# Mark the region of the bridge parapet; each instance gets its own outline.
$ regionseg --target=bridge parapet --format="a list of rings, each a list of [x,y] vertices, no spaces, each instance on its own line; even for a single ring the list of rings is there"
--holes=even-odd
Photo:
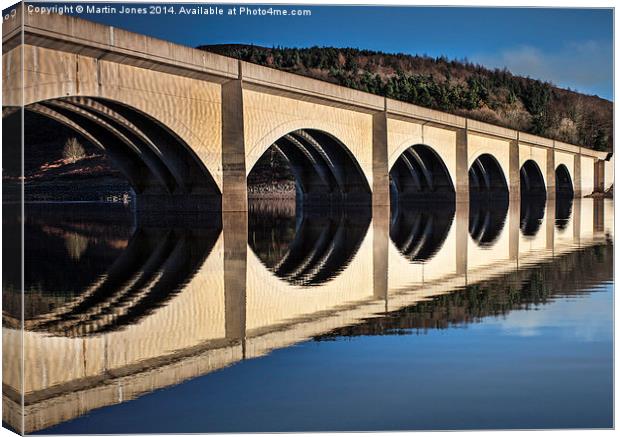
[[[242,61],[239,65],[240,71],[240,78],[244,81],[244,85],[249,84],[268,88],[286,93],[300,94],[306,97],[312,97],[335,103],[339,106],[353,106],[365,112],[379,112],[384,110],[384,98],[379,96],[300,75],[288,73],[283,71]]]
[[[388,98],[386,100],[386,110],[389,115],[395,115],[443,126],[449,126],[455,128],[466,128],[467,119],[463,117],[435,110],[426,108],[416,105]]]
[[[518,135],[519,142],[523,143],[527,143],[527,145],[549,148],[553,148],[554,147],[553,143],[555,142],[551,139],[542,137],[528,133],[524,132],[519,132],[519,137]]]
[[[497,138],[507,139],[512,140],[517,140],[519,136],[519,132],[515,130],[494,125],[478,121],[477,120],[467,119],[467,127],[469,131],[491,136]]]
[[[579,146],[577,146],[559,141],[555,141],[554,145],[555,149],[560,151],[564,151],[576,154],[580,153],[581,149]]]
[[[49,48],[96,58],[185,76],[224,80],[238,77],[238,62],[234,59],[117,28],[66,15],[33,13],[24,10],[22,27],[22,6],[18,6],[15,15],[3,23],[3,54],[21,42],[20,29],[24,30],[24,44]]]

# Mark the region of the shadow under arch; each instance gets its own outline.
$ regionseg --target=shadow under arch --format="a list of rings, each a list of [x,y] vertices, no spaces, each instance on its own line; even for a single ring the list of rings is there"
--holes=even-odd
[[[248,183],[250,190],[252,185],[259,183],[265,176],[258,173],[268,167],[271,153],[275,152],[288,164],[295,180],[297,202],[306,205],[371,205],[371,190],[362,170],[354,156],[344,144],[332,135],[318,129],[300,129],[288,133],[279,138],[264,152],[248,174]]]
[[[221,209],[221,197],[219,189],[212,176],[193,150],[177,135],[157,120],[137,109],[116,101],[97,97],[64,97],[32,103],[26,106],[25,110],[51,119],[71,129],[82,138],[105,153],[126,178],[135,192],[138,210],[202,210],[217,211]],[[3,109],[3,122],[21,114]]]
[[[520,172],[520,228],[524,236],[535,236],[540,229],[545,212],[546,202],[546,189],[544,179],[541,170],[535,161],[527,159],[521,167]]]
[[[508,200],[508,185],[504,174],[499,163],[496,158],[489,154],[485,153],[477,157],[470,167],[468,172],[469,184],[470,201],[481,200]]]
[[[93,205],[86,205],[91,211],[73,208],[69,211],[32,211],[32,219],[27,217],[27,225],[34,235],[45,236],[44,244],[37,240],[35,248],[26,241],[25,251],[38,259],[43,256],[47,247],[50,252],[44,270],[27,272],[26,283],[24,329],[58,336],[81,337],[119,330],[137,323],[163,306],[183,289],[202,265],[214,246],[221,232],[221,219],[219,214],[194,214],[168,221],[160,217],[135,220],[127,232],[128,223],[123,223],[123,237],[104,238],[106,228],[119,224],[119,216],[124,214],[123,220],[134,217],[133,213],[115,210],[110,214],[111,205],[99,206],[99,216],[91,215]],[[20,318],[3,311],[3,326],[20,327]],[[102,257],[104,243],[113,256]],[[59,256],[58,249],[66,245],[68,254]],[[84,265],[97,266],[96,270],[84,272]],[[37,263],[29,262],[30,270],[39,268]],[[67,284],[74,289],[68,293],[64,291]],[[54,304],[39,305],[41,299]]]
[[[292,285],[301,286],[317,286],[328,282],[338,276],[350,263],[358,251],[368,231],[372,215],[364,208],[324,208],[316,209],[296,207],[293,202],[252,202],[249,209],[248,228],[248,244],[264,266],[277,277]]]
[[[520,173],[520,188],[521,198],[525,197],[529,198],[534,197],[546,197],[546,188],[543,175],[537,163],[532,160],[528,160],[521,166]]]
[[[572,198],[574,195],[574,190],[571,176],[568,169],[564,164],[561,164],[556,167],[555,171],[556,183],[556,198]]]
[[[455,214],[455,204],[451,202],[441,202],[422,208],[400,203],[391,204],[390,237],[401,254],[411,262],[425,262],[430,260],[443,246],[453,222]]]
[[[390,170],[390,193],[392,203],[414,201],[453,201],[455,197],[454,185],[444,161],[434,149],[427,145],[417,144],[406,149],[398,158]]]

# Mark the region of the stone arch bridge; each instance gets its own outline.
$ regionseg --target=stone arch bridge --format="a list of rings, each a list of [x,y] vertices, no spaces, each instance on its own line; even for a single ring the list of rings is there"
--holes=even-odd
[[[28,9],[19,8],[3,24],[3,119],[19,119],[19,107],[51,118],[70,127],[94,145],[103,148],[136,190],[138,209],[202,209],[230,211],[247,211],[247,177],[258,160],[269,149],[274,149],[289,161],[304,201],[389,205],[390,194],[413,200],[446,198],[461,201],[492,195],[516,198],[527,195],[553,198],[556,194],[581,196],[613,184],[613,164],[607,154],[417,106],[213,54],[69,16],[30,13]]]

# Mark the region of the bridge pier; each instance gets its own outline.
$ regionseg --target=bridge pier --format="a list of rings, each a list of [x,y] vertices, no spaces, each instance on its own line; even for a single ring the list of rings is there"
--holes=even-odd
[[[389,210],[390,199],[388,157],[388,140],[387,113],[385,110],[373,115],[373,121],[372,144],[373,149],[372,157],[373,161],[372,165],[373,173],[372,202],[373,208],[377,205],[383,206],[387,205]]]
[[[465,286],[467,283],[468,257],[468,241],[470,237],[469,230],[469,212],[470,204],[468,201],[456,202],[455,218],[456,254],[456,276],[463,276]]]
[[[385,300],[387,312],[388,290],[388,256],[389,238],[390,216],[390,210],[389,206],[383,205],[373,205],[372,216],[373,244],[373,294],[376,299]]]
[[[545,215],[546,237],[546,249],[553,251],[555,246],[555,234],[556,212],[556,200],[555,195],[547,199]]]
[[[607,161],[601,160],[596,160],[594,164],[594,192],[605,192],[605,162]]]
[[[518,268],[520,232],[520,202],[518,198],[516,199],[511,199],[509,204],[508,221],[509,243],[509,259],[516,262]]]
[[[520,165],[519,146],[518,135],[516,140],[510,141],[509,146],[509,199],[511,205],[519,202],[520,196]]]
[[[581,209],[582,198],[578,197],[574,199],[572,207],[573,236],[574,242],[580,243],[581,233],[581,222],[582,208]]]
[[[574,158],[574,179],[573,183],[574,189],[574,198],[581,198],[583,195],[582,191],[581,172],[581,155],[575,153]]]
[[[555,160],[555,150],[552,148],[548,148],[546,155],[546,189],[547,199],[555,199],[556,195],[556,183]]]
[[[457,130],[456,141],[456,174],[455,189],[456,201],[457,203],[464,202],[469,202],[469,176],[468,153],[468,134],[467,123],[465,127],[466,128]]]
[[[225,322],[225,335],[226,339],[235,343],[240,342],[242,347],[242,354],[245,358],[246,316],[247,301],[246,297],[247,249],[248,217],[245,211],[238,212],[223,212],[224,270]]]
[[[243,211],[248,211],[248,199],[246,163],[243,94],[243,84],[241,78],[241,63],[239,63],[239,79],[231,80],[223,84],[221,93],[222,109],[222,170],[223,174],[222,185],[222,211],[226,212]]]
[[[605,228],[604,223],[605,218],[604,213],[605,204],[604,199],[597,198],[593,200],[593,232],[595,235],[604,233]]]

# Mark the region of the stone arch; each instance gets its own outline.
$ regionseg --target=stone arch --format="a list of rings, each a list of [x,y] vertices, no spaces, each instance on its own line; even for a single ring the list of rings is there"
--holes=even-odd
[[[574,189],[572,179],[570,173],[568,169],[564,164],[561,164],[556,167],[555,171],[556,181],[556,197],[574,197]]]
[[[530,159],[525,161],[521,167],[520,172],[520,187],[521,197],[546,197],[546,186],[542,171],[536,162]]]
[[[221,137],[221,84],[201,79],[153,70],[142,66],[119,63],[114,60],[73,53],[35,45],[24,45],[23,69],[28,72],[29,87],[22,89],[13,85],[2,105],[25,106],[51,100],[67,99],[73,97],[95,97],[119,103],[141,112],[165,127],[189,147],[214,180],[218,189],[222,190]],[[12,57],[11,68],[19,64],[19,50],[14,50],[4,55]]]
[[[284,136],[292,132],[303,130],[309,130],[320,131],[330,136],[339,142],[342,146],[346,148],[347,152],[353,155],[352,146],[361,139],[357,138],[347,129],[343,129],[328,117],[318,118],[300,118],[296,117],[275,125],[265,133],[261,132],[258,140],[246,144],[246,175],[248,175],[256,163],[275,142]],[[363,164],[367,161],[356,158],[359,162],[369,186],[372,186],[372,174]],[[253,138],[256,133],[250,133],[246,136]]]
[[[394,163],[390,170],[390,190],[393,201],[455,200],[455,191],[453,182],[447,167],[443,160],[435,150],[426,144],[416,144],[405,149]]]
[[[257,162],[273,150],[282,156],[289,165],[295,177],[297,190],[297,199],[303,203],[327,203],[370,204],[371,198],[371,189],[363,171],[359,164],[351,152],[342,141],[330,133],[316,129],[305,128],[288,132],[273,141],[271,145],[265,149],[258,160],[254,161],[248,172],[248,178],[256,166]]]
[[[490,154],[483,153],[473,160],[468,173],[470,199],[474,200],[481,199],[486,199],[493,200],[508,198],[508,186],[506,177],[497,159]]]
[[[140,209],[145,208],[199,209],[220,210],[220,191],[210,172],[193,150],[182,138],[164,124],[141,110],[121,102],[103,98],[82,96],[51,99],[31,103],[25,106],[25,110],[50,118],[70,128],[89,142],[102,150],[125,176],[137,195],[137,202]]]

